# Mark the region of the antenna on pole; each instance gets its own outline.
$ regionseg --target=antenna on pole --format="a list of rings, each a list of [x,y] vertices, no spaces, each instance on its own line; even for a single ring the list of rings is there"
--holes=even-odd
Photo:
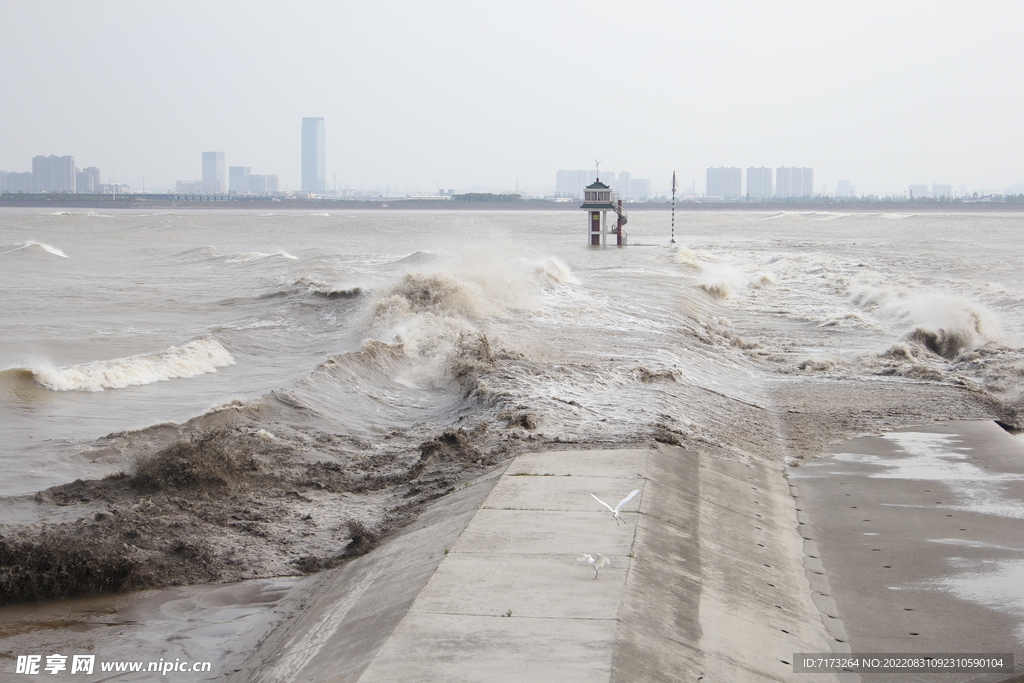
[[[674,224],[675,202],[675,198],[677,189],[676,174],[674,170],[672,181],[672,199],[671,222],[671,236],[670,243],[675,244],[674,235]]]

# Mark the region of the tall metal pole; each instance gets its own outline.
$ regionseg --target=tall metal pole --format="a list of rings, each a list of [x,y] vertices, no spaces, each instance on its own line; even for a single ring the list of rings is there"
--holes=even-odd
[[[673,174],[672,187],[672,199],[671,222],[671,236],[670,243],[675,244],[674,235],[674,223],[675,203],[676,189],[677,191],[676,174],[674,170]]]

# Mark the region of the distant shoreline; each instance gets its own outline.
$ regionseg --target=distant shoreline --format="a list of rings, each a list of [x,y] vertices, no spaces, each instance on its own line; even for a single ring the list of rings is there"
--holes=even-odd
[[[134,195],[123,195],[113,199],[39,198],[0,198],[0,208],[99,209],[135,209],[178,210],[185,209],[252,210],[339,210],[350,211],[373,210],[518,211],[580,211],[579,202],[557,202],[545,200],[530,200],[518,202],[491,202],[405,199],[383,202],[337,199],[283,199],[279,201],[245,199],[189,200],[150,199]],[[921,203],[899,202],[800,202],[732,203],[677,201],[674,208],[681,212],[721,212],[862,213],[975,213],[986,212],[1005,213],[1024,212],[1024,203],[1010,202],[935,202]],[[669,211],[672,207],[671,202],[624,203],[626,211]]]

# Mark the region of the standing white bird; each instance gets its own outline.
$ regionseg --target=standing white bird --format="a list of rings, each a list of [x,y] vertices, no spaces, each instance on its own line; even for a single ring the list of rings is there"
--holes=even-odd
[[[577,557],[578,561],[586,561],[595,569],[595,580],[598,578],[599,568],[610,565],[610,559],[601,554],[596,555],[596,557],[588,554],[582,554]]]
[[[619,513],[622,507],[636,495],[641,489],[635,489],[624,498],[613,508],[605,502],[600,500],[597,496],[592,493],[589,493],[592,497],[611,511],[618,526],[619,520],[627,524],[626,520],[621,518]]]

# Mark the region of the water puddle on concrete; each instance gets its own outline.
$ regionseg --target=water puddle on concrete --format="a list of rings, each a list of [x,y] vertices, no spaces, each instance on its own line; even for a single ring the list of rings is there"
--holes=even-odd
[[[789,475],[797,493],[797,505],[808,518],[808,534],[814,537],[853,651],[868,652],[1024,652],[1024,537],[1020,527],[1024,514],[1024,444],[991,422],[949,422],[855,439],[832,449],[832,453],[795,468]]]

